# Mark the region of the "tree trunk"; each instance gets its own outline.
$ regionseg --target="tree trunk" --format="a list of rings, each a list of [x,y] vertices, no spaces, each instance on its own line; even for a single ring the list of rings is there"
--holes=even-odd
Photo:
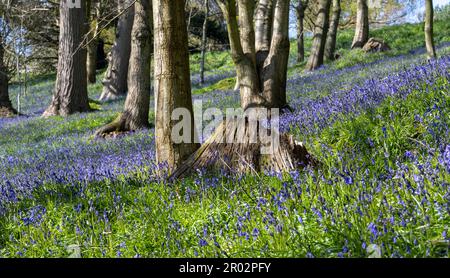
[[[357,0],[357,15],[355,35],[353,41],[352,45],[352,49],[357,48],[362,48],[368,40],[369,38],[369,11],[368,7],[367,0]]]
[[[94,84],[96,83],[97,57],[98,43],[98,32],[99,28],[98,21],[100,17],[99,14],[99,8],[98,6],[100,2],[96,3],[93,3],[89,0],[88,3],[87,20],[88,24],[92,29],[92,25],[94,25],[94,30],[89,30],[88,41],[90,41],[87,47],[87,78],[89,83]],[[96,13],[94,17],[91,10],[93,6],[95,7],[94,12]]]
[[[109,55],[109,62],[103,82],[104,87],[100,99],[102,101],[112,100],[124,95],[126,95],[127,89],[127,80],[131,48],[131,31],[133,26],[134,12],[134,5],[125,11],[119,19],[117,27],[116,39]],[[118,2],[119,12],[122,12],[132,4],[134,0],[119,0]]]
[[[319,10],[317,16],[315,24],[313,43],[311,50],[311,52],[306,69],[311,71],[316,69],[322,65],[324,60],[324,52],[327,35],[328,31],[329,23],[329,12],[331,4],[331,0],[320,0],[319,6]]]
[[[269,54],[271,46],[272,40],[273,25],[274,11],[274,0],[260,0],[257,7],[255,21],[255,41],[256,61],[257,73],[260,77],[260,88],[261,90],[264,82],[263,77],[263,72],[264,64]]]
[[[17,113],[16,112],[12,107],[11,100],[10,102],[9,96],[8,85],[9,81],[8,78],[6,65],[4,63],[4,49],[3,40],[1,34],[0,35],[0,117],[9,116],[10,116]]]
[[[305,9],[306,11],[308,1],[307,0],[305,4],[302,0],[298,0],[298,4],[296,8],[297,24],[297,62],[300,63],[304,62],[305,58],[304,39],[304,27]]]
[[[157,163],[166,164],[171,172],[196,150],[199,146],[196,142],[193,109],[191,93],[188,42],[188,38],[185,14],[184,5],[184,1],[163,0],[153,0],[154,9],[155,51],[155,79],[156,133],[156,153]],[[172,131],[178,119],[173,119],[173,112],[181,109],[188,113],[190,130],[183,130],[183,136],[179,134],[172,136]],[[179,2],[183,2],[181,6]]]
[[[201,54],[200,73],[200,84],[204,84],[205,61],[207,42],[207,26],[209,14],[209,0],[205,0],[204,2],[205,8],[205,18],[203,23],[202,32],[202,39]]]
[[[124,107],[124,112],[112,123],[98,130],[96,134],[101,137],[110,133],[118,132],[118,133],[142,129],[150,127],[149,120],[150,98],[151,84],[150,80],[151,68],[152,38],[152,8],[151,1],[147,0],[137,0],[135,3],[135,12],[134,21],[131,34],[131,47],[130,62],[128,74],[128,84],[129,92],[126,99]]]
[[[256,62],[255,35],[255,31],[253,22],[255,9],[255,0],[238,0],[238,7],[239,15],[238,13],[240,38],[243,52],[252,62],[254,65]]]
[[[189,0],[186,0],[185,5],[187,8],[189,5],[189,14],[187,20],[187,24],[186,28],[189,35],[190,33],[191,26],[191,22],[193,11],[193,6],[190,2]]]
[[[431,0],[426,0],[425,3],[425,11],[426,9],[425,18],[425,39],[428,58],[429,59],[434,59],[436,56],[436,54],[434,42],[433,26],[434,14],[433,1]]]
[[[325,47],[325,58],[328,60],[334,60],[335,56],[336,45],[337,33],[339,25],[340,18],[341,12],[341,5],[340,0],[333,0],[333,7],[332,16],[329,29]]]
[[[237,76],[240,85],[241,107],[245,109],[251,106],[265,104],[265,102],[260,95],[260,83],[255,64],[254,63],[249,55],[245,55],[241,42],[239,27],[237,20],[236,7],[236,0],[228,0],[224,2],[218,2],[222,10],[227,23],[227,27],[231,50],[231,54],[233,61],[236,66]]]
[[[86,49],[81,47],[87,29],[86,22],[86,1],[82,1],[81,8],[71,8],[69,4],[70,0],[62,0],[60,3],[60,26],[59,47],[58,70],[56,84],[52,102],[48,108],[44,113],[44,117],[57,115],[66,116],[78,112],[85,112],[90,110],[88,99],[87,84],[86,61]]]
[[[263,76],[264,82],[264,90],[263,95],[268,104],[269,107],[281,108],[285,108],[287,105],[286,89],[287,73],[290,46],[289,35],[289,1],[284,1],[280,0],[276,2],[274,18],[276,19],[274,22],[272,40],[269,54],[264,64]]]

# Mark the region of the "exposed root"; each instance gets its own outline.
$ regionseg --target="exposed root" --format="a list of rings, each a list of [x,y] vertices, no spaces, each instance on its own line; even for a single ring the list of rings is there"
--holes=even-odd
[[[110,123],[100,128],[95,132],[95,136],[103,138],[116,137],[120,135],[128,133],[133,132],[138,129],[150,128],[151,126],[149,123],[137,125],[131,120],[130,114],[126,113],[122,113],[117,119]]]

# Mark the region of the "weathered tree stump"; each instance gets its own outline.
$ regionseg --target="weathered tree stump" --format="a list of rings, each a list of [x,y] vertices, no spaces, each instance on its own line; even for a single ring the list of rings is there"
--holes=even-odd
[[[391,50],[390,46],[389,46],[384,40],[376,38],[370,38],[363,48],[363,51],[368,52],[385,52]]]
[[[169,179],[174,180],[185,177],[199,169],[209,171],[215,171],[223,173],[248,174],[256,174],[266,170],[280,172],[285,172],[305,167],[309,165],[314,166],[319,164],[308,152],[302,143],[295,141],[292,135],[284,134],[277,134],[280,143],[272,146],[267,145],[267,142],[262,142],[261,137],[257,135],[263,133],[271,135],[272,130],[257,124],[256,129],[252,127],[247,118],[243,119],[228,119],[222,122],[216,129],[212,136],[193,154],[174,171]],[[269,153],[261,151],[270,146],[273,150]]]

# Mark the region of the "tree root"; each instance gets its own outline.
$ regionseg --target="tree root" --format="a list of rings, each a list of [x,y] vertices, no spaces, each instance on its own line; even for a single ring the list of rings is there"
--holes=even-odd
[[[132,120],[129,113],[124,112],[120,115],[112,122],[100,128],[95,132],[95,136],[102,138],[115,137],[119,135],[135,131],[139,129],[151,128],[153,126],[149,123],[136,125]]]

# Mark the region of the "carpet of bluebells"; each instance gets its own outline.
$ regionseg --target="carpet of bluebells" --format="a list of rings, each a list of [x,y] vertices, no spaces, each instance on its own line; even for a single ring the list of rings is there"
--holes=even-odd
[[[212,176],[200,171],[194,176],[171,185],[156,175],[160,166],[155,163],[154,130],[146,130],[108,140],[93,138],[95,129],[115,118],[122,108],[123,100],[100,104],[92,101],[97,112],[45,119],[39,117],[50,101],[54,80],[50,78],[33,81],[27,94],[21,96],[23,116],[0,120],[0,257],[286,257],[450,257],[450,43],[439,46],[439,59],[427,63],[422,48],[402,55],[340,69],[327,65],[313,73],[294,73],[288,80],[289,101],[296,111],[282,115],[281,124],[283,131],[294,133],[322,163],[321,168],[301,170],[289,173],[262,173],[258,176]],[[217,91],[193,96],[203,101],[204,108],[213,107],[225,108],[239,106],[239,94],[229,91]],[[206,85],[234,75],[232,71],[208,73]],[[97,99],[102,87],[100,83],[89,87],[91,100]],[[16,85],[12,90],[11,99],[16,100],[19,89]]]

